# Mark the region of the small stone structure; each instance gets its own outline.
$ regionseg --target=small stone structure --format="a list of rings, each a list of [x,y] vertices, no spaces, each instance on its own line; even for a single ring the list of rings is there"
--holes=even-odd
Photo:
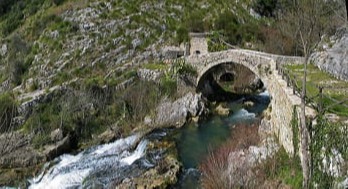
[[[167,60],[170,59],[174,59],[182,57],[187,55],[188,53],[187,47],[188,49],[187,45],[181,45],[180,47],[176,46],[167,46],[163,48],[162,53],[163,58]]]
[[[209,53],[208,50],[208,44],[206,38],[207,34],[208,36],[210,34],[202,33],[191,33],[189,34],[190,38],[190,43],[188,44],[186,43],[179,46],[165,46],[162,51],[162,57],[166,60],[177,59],[175,58],[185,57],[189,55],[205,55]]]
[[[201,55],[208,54],[208,44],[206,38],[206,36],[209,34],[203,33],[191,33],[189,34],[191,39],[190,42],[190,55]]]

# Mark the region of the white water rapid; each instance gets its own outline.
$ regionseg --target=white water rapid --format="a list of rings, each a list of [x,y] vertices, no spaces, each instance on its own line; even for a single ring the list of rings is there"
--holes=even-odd
[[[62,155],[56,159],[51,167],[47,164],[44,168],[43,172],[38,176],[30,180],[30,189],[57,189],[90,187],[100,186],[104,188],[113,181],[119,177],[123,177],[131,172],[128,171],[133,163],[144,156],[148,141],[143,139],[138,145],[134,151],[131,151],[134,146],[141,137],[138,135],[133,135],[128,137],[120,139],[112,143],[94,147],[84,151],[76,155]]]

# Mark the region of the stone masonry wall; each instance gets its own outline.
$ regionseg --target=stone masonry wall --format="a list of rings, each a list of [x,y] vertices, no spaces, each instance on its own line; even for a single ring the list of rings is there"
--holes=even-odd
[[[286,64],[284,63],[297,64],[303,62],[303,58],[299,57],[292,57],[275,55],[254,51],[238,49],[236,50],[230,50],[187,57],[187,61],[197,68],[198,73],[197,84],[201,76],[212,67],[221,63],[232,62],[245,65],[247,67],[260,77],[264,83],[271,96],[271,124],[272,130],[278,138],[280,143],[290,155],[294,153],[293,138],[293,129],[291,123],[293,118],[294,108],[299,109],[301,102],[300,98],[292,93],[293,91],[281,77],[276,69],[276,64]]]
[[[273,132],[278,136],[279,141],[284,147],[288,154],[294,154],[293,137],[293,130],[291,122],[293,118],[294,108],[297,110],[300,106],[301,102],[300,98],[292,93],[292,88],[288,87],[285,81],[281,77],[281,76],[276,73],[273,75],[274,79],[270,81],[268,88],[270,92],[271,96],[271,109],[272,107],[271,116],[271,124]],[[294,115],[298,117],[298,114]]]
[[[205,35],[200,35],[192,33],[189,35],[191,36],[190,45],[190,55],[197,55],[208,54],[208,45],[207,41],[205,37]],[[196,53],[199,52],[198,54]]]

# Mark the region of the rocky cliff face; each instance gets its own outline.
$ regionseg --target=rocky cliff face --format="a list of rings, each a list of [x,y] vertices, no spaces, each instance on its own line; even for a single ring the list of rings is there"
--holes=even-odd
[[[317,65],[320,69],[329,73],[336,77],[336,78],[348,81],[348,28],[342,28],[337,31],[335,35],[327,39],[323,39],[319,46],[318,51],[312,54],[310,58],[310,61]]]

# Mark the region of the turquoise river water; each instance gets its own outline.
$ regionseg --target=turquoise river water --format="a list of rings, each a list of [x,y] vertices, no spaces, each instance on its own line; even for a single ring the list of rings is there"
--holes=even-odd
[[[267,108],[270,101],[268,93],[266,92],[251,97],[256,100],[255,101],[254,105],[248,108],[243,108],[241,103],[243,99],[233,102],[228,103],[228,108],[233,112],[227,116],[213,115],[203,122],[197,123],[189,123],[182,128],[174,132],[173,136],[177,144],[180,161],[183,163],[184,169],[179,182],[174,188],[185,188],[189,189],[200,188],[199,183],[200,172],[198,171],[197,167],[202,160],[204,160],[210,151],[217,148],[225,142],[230,137],[235,125],[240,123],[251,124],[257,121],[263,111]]]

